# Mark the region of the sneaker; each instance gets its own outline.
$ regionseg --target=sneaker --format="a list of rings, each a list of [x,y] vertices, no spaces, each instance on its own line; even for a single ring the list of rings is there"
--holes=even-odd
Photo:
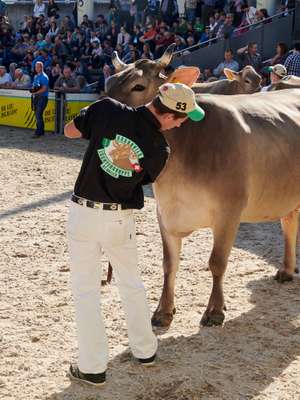
[[[94,386],[99,387],[104,385],[106,381],[106,372],[94,374],[86,373],[82,373],[76,365],[71,365],[69,371],[69,375],[70,379],[79,382]]]
[[[154,365],[155,364],[156,354],[156,352],[153,356],[145,359],[140,358],[136,359],[140,362],[139,363],[146,367],[149,367]]]

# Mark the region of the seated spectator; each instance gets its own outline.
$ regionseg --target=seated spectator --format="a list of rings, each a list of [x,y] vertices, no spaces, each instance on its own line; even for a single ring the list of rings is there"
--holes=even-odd
[[[33,11],[33,15],[36,19],[37,18],[42,15],[46,15],[46,7],[43,1],[44,0],[35,0],[35,3]]]
[[[117,40],[117,44],[124,45],[129,43],[131,38],[130,34],[129,34],[124,26],[123,25],[120,29],[120,33],[118,35]]]
[[[75,66],[74,75],[78,77],[79,76],[81,75],[85,77],[86,81],[89,83],[91,83],[91,79],[89,71],[86,63],[83,62],[83,60],[78,59],[76,60],[75,61]]]
[[[47,47],[47,43],[42,34],[38,33],[40,34],[37,34],[37,40],[35,44],[36,49],[39,50],[45,49]]]
[[[0,88],[5,88],[10,87],[10,85],[12,82],[11,76],[10,75],[7,71],[5,66],[0,66]]]
[[[177,35],[175,37],[175,45],[176,45],[174,49],[174,52],[177,52],[182,50],[186,48],[185,40],[181,37],[182,36]]]
[[[46,50],[40,50],[37,54],[36,58],[33,60],[32,67],[32,71],[36,70],[35,69],[35,64],[39,61],[43,63],[44,67],[44,72],[45,70],[46,74],[51,67],[52,63],[52,58]]]
[[[62,70],[59,64],[54,62],[51,67],[49,74],[48,72],[49,81],[49,85],[50,89],[54,89],[54,85],[56,81],[62,74]]]
[[[256,12],[256,8],[248,5],[248,3],[246,3],[241,6],[242,16],[242,20],[240,26],[247,26],[255,23],[256,21],[257,23]]]
[[[13,61],[20,62],[25,56],[27,51],[30,50],[30,46],[29,42],[24,42],[22,38],[18,39],[14,46],[11,49],[11,56]]]
[[[210,16],[212,17],[209,17],[209,26],[208,24],[210,31],[211,36],[213,31],[214,32],[218,24],[218,22],[216,21],[214,16]]]
[[[245,67],[246,65],[250,65],[258,72],[260,72],[262,65],[262,60],[261,56],[257,51],[257,44],[254,42],[250,42],[248,45],[237,50],[237,53],[240,58],[241,62],[241,68]]]
[[[51,21],[50,26],[50,27],[47,33],[47,37],[54,38],[58,35],[59,31],[59,27],[57,25],[56,21]]]
[[[213,71],[213,75],[214,75],[221,80],[222,79],[226,79],[226,77],[224,74],[224,68],[228,68],[234,71],[238,72],[239,70],[239,66],[238,62],[233,59],[233,51],[230,49],[226,49],[224,55],[224,61],[221,62]]]
[[[233,15],[231,14],[227,14],[224,22],[219,28],[216,37],[218,38],[222,38],[227,39],[231,37],[235,29],[233,25]]]
[[[107,22],[102,14],[99,14],[97,17],[95,24],[95,30],[97,34],[98,36],[99,34],[100,39],[103,40],[108,30],[108,26]]]
[[[201,44],[206,42],[210,40],[211,36],[210,38],[211,33],[210,32],[210,28],[207,26],[204,31],[204,33],[203,31],[200,37],[199,43],[201,43]]]
[[[154,57],[151,51],[150,52],[150,47],[148,43],[145,43],[143,46],[143,51],[141,55],[141,58],[144,59],[148,59],[153,60],[154,58]]]
[[[93,44],[91,43],[96,42],[100,44],[100,40],[98,36],[97,37],[97,33],[96,31],[92,31],[91,34],[90,43]]]
[[[213,77],[212,70],[208,68],[204,69],[202,76],[203,80],[203,81],[207,81],[212,78],[216,79],[215,80],[218,78]]]
[[[80,90],[80,88],[77,81],[76,80],[73,76],[72,71],[69,65],[65,65],[63,71],[62,75],[57,79],[54,85],[54,90],[58,92],[71,93],[78,93]]]
[[[109,40],[113,48],[115,48],[117,44],[117,40],[119,31],[117,26],[115,22],[116,21],[111,21],[110,27],[108,30],[106,36],[105,34],[105,39]]]
[[[287,71],[284,65],[278,64],[274,65],[276,66],[271,66],[267,68],[268,72],[270,72],[270,85],[266,86],[264,86],[261,90],[261,92],[265,92],[269,91],[269,90],[272,85],[273,84],[278,82],[287,75]]]
[[[92,43],[92,59],[96,57],[100,57],[102,54],[102,46],[101,48],[100,42],[95,41],[93,42]]]
[[[268,13],[267,9],[263,8],[256,11],[256,21],[259,22],[268,23],[272,22],[272,20],[268,14]]]
[[[55,37],[54,44],[54,48],[53,50],[55,55],[57,55],[60,60],[65,61],[68,54],[68,50],[66,46],[62,41],[60,36],[58,35],[59,36]]]
[[[296,42],[298,43],[295,43],[294,48],[290,55],[286,59],[284,64],[287,70],[288,75],[292,75],[300,77],[300,42]]]
[[[139,25],[135,25],[133,31],[132,39],[131,39],[133,44],[136,45],[134,46],[140,50],[142,50],[142,46],[143,46],[140,40],[140,39],[143,35],[142,31],[141,30],[141,26]]]
[[[152,41],[154,41],[155,37],[157,33],[157,32],[152,24],[149,24],[146,28],[146,30],[144,34],[140,37],[140,42],[144,43],[148,43]]]
[[[186,34],[188,29],[187,26],[187,22],[185,18],[184,17],[180,17],[182,18],[179,18],[179,23],[177,32],[180,36],[184,37]]]
[[[283,42],[279,42],[276,47],[276,52],[275,56],[271,59],[270,63],[271,65],[280,64],[284,64],[285,61],[288,56],[288,48],[287,44]]]
[[[25,74],[21,68],[17,68],[15,71],[15,80],[10,84],[10,88],[15,89],[27,89],[31,88],[31,79],[29,75]]]
[[[205,27],[204,26],[200,19],[200,17],[196,17],[196,22],[195,20],[194,28],[195,32],[198,32],[196,33],[201,34],[204,30]],[[210,16],[210,20],[211,22],[211,18],[213,19],[213,17],[211,17]]]

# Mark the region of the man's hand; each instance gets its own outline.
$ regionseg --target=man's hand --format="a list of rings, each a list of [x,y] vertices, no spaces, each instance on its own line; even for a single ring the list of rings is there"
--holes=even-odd
[[[77,129],[73,121],[72,121],[65,125],[64,131],[64,135],[69,138],[81,138],[82,136],[81,132]]]

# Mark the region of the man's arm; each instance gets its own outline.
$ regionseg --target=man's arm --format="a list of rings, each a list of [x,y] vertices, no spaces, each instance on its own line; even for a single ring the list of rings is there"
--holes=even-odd
[[[81,138],[82,136],[81,132],[77,129],[74,123],[74,121],[72,121],[65,125],[64,130],[64,135],[69,138]]]
[[[249,46],[245,46],[241,48],[240,47],[237,51],[237,54],[241,56],[244,54],[248,47]]]
[[[34,95],[37,95],[45,93],[48,89],[49,88],[45,85],[43,85],[38,91],[34,92]]]

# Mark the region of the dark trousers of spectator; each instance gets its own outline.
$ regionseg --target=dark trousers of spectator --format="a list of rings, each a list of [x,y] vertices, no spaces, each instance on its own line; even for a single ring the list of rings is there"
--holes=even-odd
[[[209,17],[214,14],[214,7],[203,4],[201,10],[202,22],[206,27],[209,23]]]
[[[43,115],[44,111],[47,106],[48,102],[48,97],[46,96],[35,96],[34,101],[34,108],[36,121],[36,125],[37,127],[35,133],[36,136],[40,136],[44,135],[44,122]]]

